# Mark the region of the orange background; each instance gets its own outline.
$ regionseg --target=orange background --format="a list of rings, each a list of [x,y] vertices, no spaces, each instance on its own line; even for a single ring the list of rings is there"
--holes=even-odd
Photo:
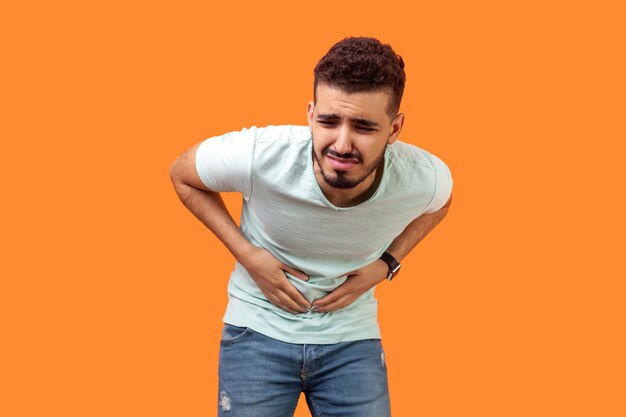
[[[394,416],[625,416],[624,204],[623,200],[625,119],[624,10],[615,2],[476,1],[470,2],[341,1],[236,3],[186,2],[24,2],[1,6],[1,34],[2,238],[0,412],[2,416],[213,416],[217,407],[217,358],[222,315],[227,301],[226,282],[234,261],[228,252],[178,201],[168,178],[169,163],[184,150],[207,137],[253,125],[306,123],[305,106],[312,94],[312,67],[334,42],[349,35],[374,36],[391,45],[405,58],[408,81],[402,108],[407,117],[402,138],[439,156],[450,166],[455,180],[454,201],[447,219],[410,254],[398,279],[377,289]],[[238,215],[238,197],[230,194],[228,203]],[[302,401],[295,415],[309,415]]]

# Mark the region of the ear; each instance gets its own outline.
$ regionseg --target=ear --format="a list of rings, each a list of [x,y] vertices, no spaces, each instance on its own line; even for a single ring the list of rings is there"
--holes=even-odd
[[[403,113],[399,113],[393,120],[391,124],[389,140],[388,139],[388,144],[393,144],[397,139],[402,129],[404,121],[404,115]]]
[[[307,105],[307,110],[306,108],[308,122],[309,128],[312,128],[313,121],[313,117],[314,109],[315,106],[313,101],[310,101]]]

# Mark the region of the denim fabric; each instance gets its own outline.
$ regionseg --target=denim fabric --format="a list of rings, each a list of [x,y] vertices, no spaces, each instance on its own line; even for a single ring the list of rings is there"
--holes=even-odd
[[[225,324],[222,333],[219,361],[218,415],[224,417],[292,417],[302,391],[313,417],[384,417],[390,415],[390,404],[384,353],[380,339],[370,339],[332,344],[295,344],[279,341],[263,335],[251,329]]]

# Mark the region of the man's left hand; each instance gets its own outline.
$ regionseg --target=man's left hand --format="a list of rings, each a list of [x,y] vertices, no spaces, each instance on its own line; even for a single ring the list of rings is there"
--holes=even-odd
[[[379,259],[374,262],[354,271],[348,273],[346,281],[335,289],[330,293],[312,303],[314,307],[314,311],[322,313],[336,311],[349,305],[371,288],[386,279],[389,271],[388,265],[383,261]]]

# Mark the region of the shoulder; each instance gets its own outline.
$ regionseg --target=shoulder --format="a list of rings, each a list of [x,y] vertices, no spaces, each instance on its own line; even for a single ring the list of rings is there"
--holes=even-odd
[[[290,160],[302,158],[302,154],[306,150],[311,138],[311,133],[308,126],[288,125],[284,125],[278,126],[271,125],[260,128],[256,128],[256,135],[255,156],[256,162],[260,163],[266,160],[270,160],[276,155],[280,155],[280,160],[285,163]]]
[[[208,138],[203,142],[214,142],[219,140],[226,141],[244,142],[251,140],[257,143],[262,142],[274,142],[300,140],[304,141],[310,139],[310,130],[308,126],[288,125],[269,125],[262,127],[252,126],[243,128],[237,131],[232,131],[221,135]]]
[[[420,201],[427,202],[424,209],[424,213],[431,213],[440,209],[450,198],[453,182],[449,168],[442,160],[425,150],[413,145],[398,141],[390,146],[391,171],[397,187],[405,192],[413,193],[421,197]]]
[[[439,158],[427,151],[415,145],[400,141],[396,141],[395,143],[389,146],[389,157],[393,160],[394,164],[400,168],[433,171],[433,172],[438,170],[440,165],[446,165]]]
[[[255,157],[270,157],[275,154],[280,153],[282,159],[292,157],[298,157],[298,154],[304,150],[308,144],[311,138],[311,133],[308,126],[288,125],[282,125],[278,126],[271,125],[260,128],[257,128],[256,139],[256,146]]]
[[[428,192],[444,186],[451,189],[452,179],[449,168],[441,159],[427,151],[417,146],[399,141],[397,141],[388,147],[388,155],[390,175],[389,176],[390,181],[398,188],[404,190],[416,190],[420,192]]]
[[[285,126],[268,126],[258,129],[252,167],[252,179],[256,185],[257,195],[262,195],[271,192],[300,192],[303,187],[296,187],[295,184],[300,184],[300,181],[306,182],[309,177],[309,167],[312,157],[310,153],[311,135],[308,126],[283,125]]]
[[[311,134],[308,126],[292,125],[269,125],[264,127],[255,127],[249,128],[255,130],[257,143],[258,142],[268,143],[275,142],[309,141]]]
[[[251,162],[259,155],[266,155],[269,153],[280,153],[285,152],[291,149],[295,150],[307,144],[311,136],[308,126],[286,125],[269,125],[262,127],[255,126],[245,127],[238,131],[232,131],[219,136],[214,136],[203,141],[200,145],[200,154],[213,153],[240,155],[251,155]]]

